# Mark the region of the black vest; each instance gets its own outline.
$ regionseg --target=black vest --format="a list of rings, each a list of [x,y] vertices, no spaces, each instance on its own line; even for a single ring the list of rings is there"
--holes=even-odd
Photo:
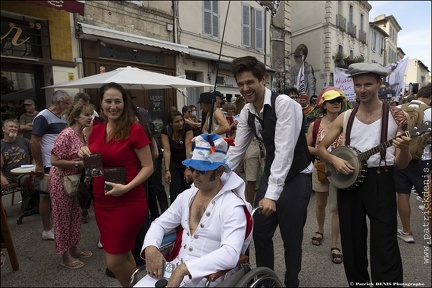
[[[274,140],[276,123],[277,119],[274,107],[275,107],[275,101],[278,94],[272,92],[271,99],[272,106],[268,105],[264,105],[264,111],[262,120],[258,118],[263,130],[260,131],[266,150],[266,155],[264,172],[268,178],[270,174],[270,169],[275,156],[275,145]],[[312,160],[312,158],[309,152],[306,140],[306,131],[302,128],[297,138],[297,142],[295,147],[293,163],[284,182],[286,182],[308,167]],[[257,116],[249,111],[248,120],[248,124],[254,133],[256,133],[255,118]],[[307,121],[303,112],[303,122]],[[294,141],[295,137],[290,138]],[[259,140],[261,138],[256,135]],[[290,137],[290,135],[286,135],[286,137]]]

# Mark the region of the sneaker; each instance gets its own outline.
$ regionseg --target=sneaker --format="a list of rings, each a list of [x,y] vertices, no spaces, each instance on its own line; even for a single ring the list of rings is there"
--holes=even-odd
[[[424,211],[424,205],[420,205],[418,206],[419,210]]]
[[[88,210],[82,210],[81,215],[83,225],[84,224],[89,223],[89,215]]]
[[[422,197],[418,196],[417,195],[416,200],[422,202],[423,201]]]
[[[398,229],[397,233],[397,237],[403,240],[404,242],[409,243],[414,243],[413,233],[412,232],[406,233],[401,230],[403,229]]]
[[[99,249],[103,249],[103,247],[99,239],[97,246]]]
[[[45,240],[54,240],[54,236],[53,229],[52,229],[48,231],[43,231],[42,234],[42,239]]]

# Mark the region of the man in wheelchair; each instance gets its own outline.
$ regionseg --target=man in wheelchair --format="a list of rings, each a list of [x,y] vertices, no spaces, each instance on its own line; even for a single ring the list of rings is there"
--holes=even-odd
[[[158,279],[164,278],[168,280],[167,286],[171,287],[188,286],[204,286],[206,281],[204,277],[218,271],[230,269],[236,266],[241,254],[245,252],[251,240],[252,219],[250,214],[251,206],[245,199],[245,183],[237,174],[230,171],[226,155],[229,146],[225,140],[216,134],[203,134],[194,138],[195,148],[191,159],[184,160],[183,164],[193,171],[193,186],[181,193],[166,211],[153,222],[146,235],[141,253],[146,262],[147,275],[137,283],[135,287],[154,287]],[[165,259],[159,249],[165,234],[177,228],[176,244],[173,249],[174,257]],[[227,278],[237,270],[233,269],[223,277]],[[220,278],[211,284],[215,285],[225,278]]]

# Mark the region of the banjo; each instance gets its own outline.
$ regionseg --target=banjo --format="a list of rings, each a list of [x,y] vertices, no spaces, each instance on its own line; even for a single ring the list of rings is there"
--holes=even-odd
[[[367,173],[367,160],[373,155],[386,149],[392,145],[393,139],[390,140],[368,150],[364,152],[362,152],[355,148],[350,146],[341,146],[334,149],[330,154],[348,161],[354,168],[354,172],[348,175],[337,173],[333,166],[327,162],[325,165],[326,175],[329,182],[334,186],[340,189],[352,190],[359,186],[363,181]],[[427,121],[421,127],[414,127],[410,132],[406,131],[400,136],[417,137],[427,132],[431,133],[431,122]]]

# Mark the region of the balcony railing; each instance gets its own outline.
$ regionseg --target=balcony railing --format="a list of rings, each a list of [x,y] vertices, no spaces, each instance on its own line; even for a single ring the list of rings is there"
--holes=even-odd
[[[362,30],[359,30],[359,39],[362,43],[366,44],[366,32]]]
[[[351,22],[348,22],[348,34],[355,38],[356,36],[356,25]]]
[[[336,17],[336,25],[340,30],[345,32],[346,30],[346,18],[341,15],[342,14],[337,14]]]

